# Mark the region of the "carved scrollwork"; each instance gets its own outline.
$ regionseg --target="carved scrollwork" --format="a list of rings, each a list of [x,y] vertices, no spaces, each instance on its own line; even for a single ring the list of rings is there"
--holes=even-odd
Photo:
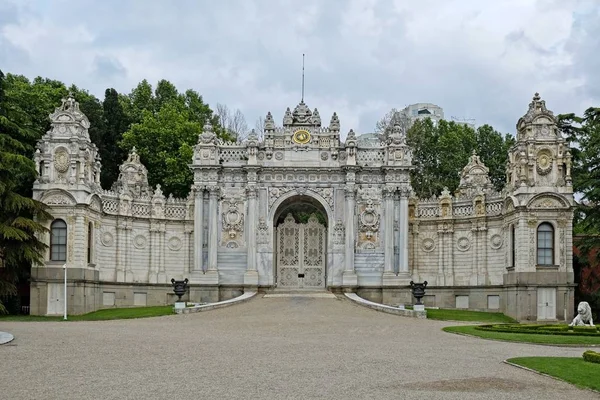
[[[359,216],[359,230],[365,233],[365,238],[368,240],[372,240],[375,234],[379,231],[380,223],[380,216],[375,209],[374,205],[372,200],[367,200],[367,203],[364,209]]]
[[[338,219],[335,224],[333,230],[333,245],[338,248],[340,248],[344,246],[345,242],[345,227],[343,221],[340,219]]]
[[[238,210],[238,202],[227,202],[227,209],[223,212],[222,216],[223,226],[223,230],[227,232],[228,238],[232,240],[238,238],[238,235],[243,231],[244,225],[244,214]]]

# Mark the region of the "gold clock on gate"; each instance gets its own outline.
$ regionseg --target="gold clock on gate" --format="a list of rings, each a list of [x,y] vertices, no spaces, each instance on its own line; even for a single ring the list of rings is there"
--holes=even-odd
[[[294,132],[292,139],[295,143],[300,144],[306,144],[310,141],[311,137],[310,133],[306,130],[301,129]]]

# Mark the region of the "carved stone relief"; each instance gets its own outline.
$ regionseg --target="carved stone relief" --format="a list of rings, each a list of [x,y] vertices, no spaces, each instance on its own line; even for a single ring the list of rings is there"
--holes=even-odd
[[[471,247],[472,239],[472,233],[470,232],[457,232],[456,237],[456,247],[458,251],[464,252],[468,251]]]
[[[245,215],[244,210],[246,195],[245,188],[239,187],[227,187],[222,190],[221,214],[222,224],[222,233],[221,242],[223,246],[231,247],[234,245],[230,242],[235,242],[237,247],[243,244],[244,218]]]
[[[269,234],[269,230],[268,226],[264,217],[260,217],[259,220],[257,230],[258,228],[257,243],[258,244],[268,244],[270,243]]]
[[[342,248],[345,244],[345,227],[343,221],[340,219],[338,219],[335,224],[333,230],[333,243],[334,247],[338,248]]]
[[[426,232],[419,235],[421,239],[421,249],[425,252],[431,252],[435,250],[437,243],[437,238],[435,234],[431,232]]]

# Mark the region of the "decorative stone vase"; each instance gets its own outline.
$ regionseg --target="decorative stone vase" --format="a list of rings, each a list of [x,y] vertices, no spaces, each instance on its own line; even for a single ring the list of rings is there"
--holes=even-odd
[[[410,282],[411,290],[413,295],[417,300],[416,306],[417,305],[422,305],[421,299],[425,294],[425,289],[428,283],[425,281],[422,283],[415,283],[412,281]]]
[[[176,296],[177,295],[178,296],[178,300],[176,301],[180,302],[181,301],[181,297],[186,293],[187,289],[188,280],[187,278],[183,280],[179,280],[171,279],[171,282],[174,288],[173,290]]]

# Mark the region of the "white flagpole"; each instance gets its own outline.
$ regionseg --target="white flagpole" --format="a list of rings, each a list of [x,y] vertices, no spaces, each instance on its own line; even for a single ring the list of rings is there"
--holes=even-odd
[[[67,320],[67,265],[66,263],[63,265],[64,275],[64,320]]]

